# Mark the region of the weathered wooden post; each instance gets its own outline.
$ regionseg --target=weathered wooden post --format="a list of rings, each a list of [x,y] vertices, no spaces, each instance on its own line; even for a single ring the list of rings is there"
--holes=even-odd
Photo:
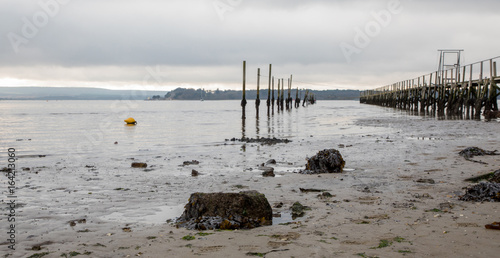
[[[304,100],[302,106],[305,107],[306,103],[308,100],[308,94],[309,90],[305,90]]]
[[[282,77],[281,82],[281,102],[280,104],[281,110],[284,110],[284,80]]]
[[[274,92],[275,94],[274,89],[274,75],[272,78],[272,97],[271,101],[272,105],[272,113],[274,114],[275,97]]]
[[[291,74],[290,77],[289,85],[288,96],[290,109],[292,109],[293,100],[291,96],[292,82],[292,78],[293,78]]]
[[[277,94],[277,99],[276,104],[277,102],[277,109],[279,113],[280,107],[280,103],[281,105],[280,98],[280,79],[278,79]]]
[[[489,110],[498,110],[497,99],[497,87],[495,83],[496,63],[497,62],[493,62],[493,58],[489,60],[490,66],[490,86],[488,100],[489,98],[489,107],[486,108]]]
[[[288,77],[287,81],[287,85],[288,95],[285,102],[286,102],[286,109],[289,110],[290,105],[289,101],[290,95],[290,80]]]
[[[296,108],[298,108],[300,105],[299,90],[298,86],[297,88],[296,92],[295,107]]]
[[[242,99],[241,103],[242,109],[242,119],[244,119],[246,118],[245,113],[245,108],[247,103],[246,98],[245,92],[246,82],[246,61],[243,61],[243,86]]]
[[[473,65],[471,64],[470,66],[468,88],[467,100],[466,104],[467,111],[466,109],[467,115],[467,119],[472,118],[473,116],[473,108],[472,104],[474,100],[474,96],[473,81]]]
[[[482,89],[483,81],[483,61],[481,61],[480,64],[480,73],[477,88],[476,94],[475,111],[474,117],[476,120],[480,120],[481,111],[482,107],[482,103],[484,95],[483,94],[483,87]]]
[[[256,116],[258,119],[259,115],[260,98],[260,68],[258,68],[257,77],[257,95],[255,103],[256,112]]]
[[[267,113],[268,117],[270,114],[270,110],[271,102],[270,104],[271,100],[270,101],[271,93],[271,74],[272,64],[269,64],[269,72],[268,87],[267,104]]]
[[[495,96],[493,98],[493,106],[494,110],[498,110],[498,104],[497,100],[499,93],[498,94],[499,88],[496,84],[497,70],[496,62],[493,62],[493,76],[492,80],[494,88],[493,93],[494,91]]]
[[[432,96],[433,96],[432,110],[434,115],[436,115],[437,109],[437,99],[439,95],[439,75],[438,71],[436,71],[435,74],[435,84]]]

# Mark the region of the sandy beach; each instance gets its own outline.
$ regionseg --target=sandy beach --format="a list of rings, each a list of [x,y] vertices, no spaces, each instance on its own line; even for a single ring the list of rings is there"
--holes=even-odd
[[[463,180],[500,169],[499,156],[484,156],[472,158],[485,164],[466,160],[457,154],[464,148],[474,146],[487,150],[499,149],[498,121],[442,120],[409,116],[400,119],[381,117],[357,120],[355,126],[380,128],[377,133],[344,136],[340,134],[327,141],[319,141],[313,137],[290,143],[265,146],[258,144],[230,143],[230,148],[251,153],[260,150],[244,166],[228,163],[216,154],[175,156],[168,158],[143,157],[154,169],[153,173],[159,173],[166,168],[165,162],[176,164],[177,176],[155,177],[152,184],[130,168],[122,172],[104,191],[101,186],[104,182],[91,180],[92,175],[111,173],[100,164],[71,166],[62,162],[40,166],[31,166],[19,192],[41,194],[40,202],[47,202],[47,208],[19,207],[19,215],[16,251],[7,249],[8,242],[3,242],[0,247],[4,257],[142,257],[399,257],[495,257],[500,250],[498,241],[499,231],[486,229],[484,225],[500,220],[499,203],[480,203],[459,201],[458,197],[466,192],[463,188],[471,184]],[[238,192],[243,190],[256,190],[265,195],[275,212],[286,216],[291,205],[297,201],[310,208],[303,217],[295,220],[282,218],[283,223],[247,230],[223,231],[195,231],[174,227],[162,214],[179,215],[192,192]],[[305,166],[305,160],[321,149],[337,148],[346,160],[345,172],[337,174],[306,175],[294,173]],[[72,189],[66,185],[54,186],[56,177],[64,178],[66,170],[81,174],[81,186]],[[257,166],[271,158],[276,159],[275,171],[276,177],[261,177]],[[326,190],[334,196],[320,199],[317,192],[301,192],[299,188]],[[200,165],[180,166],[184,160],[198,160]],[[128,216],[117,217],[120,210],[134,211]],[[192,169],[200,170],[201,175],[195,178],[190,175]],[[209,170],[221,170],[219,174],[203,174]],[[225,172],[232,170],[245,171],[232,174]],[[120,160],[116,163],[126,162],[129,167],[130,160]],[[19,196],[19,202],[30,203]],[[166,213],[164,207],[171,207],[171,211]]]

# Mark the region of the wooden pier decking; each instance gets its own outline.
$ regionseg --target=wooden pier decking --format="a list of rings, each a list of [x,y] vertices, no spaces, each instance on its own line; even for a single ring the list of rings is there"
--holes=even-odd
[[[399,82],[372,90],[362,91],[360,97],[360,102],[363,103],[421,112],[425,112],[430,115],[445,116],[464,116],[467,118],[479,119],[481,115],[481,110],[498,110],[497,98],[500,94],[498,83],[500,83],[500,79],[497,75],[496,61],[500,60],[500,56],[467,65],[439,72],[438,71],[412,79]]]

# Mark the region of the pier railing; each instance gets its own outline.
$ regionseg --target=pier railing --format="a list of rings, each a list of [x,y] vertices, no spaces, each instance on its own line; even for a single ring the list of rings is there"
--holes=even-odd
[[[360,100],[361,103],[371,104],[416,111],[427,112],[430,114],[460,116],[464,114],[469,117],[480,118],[481,110],[498,110],[497,98],[500,94],[499,88],[496,84],[500,83],[500,78],[497,74],[497,69],[496,62],[500,60],[500,56],[463,66],[441,71],[437,71],[411,79],[398,82],[371,90],[361,91]]]

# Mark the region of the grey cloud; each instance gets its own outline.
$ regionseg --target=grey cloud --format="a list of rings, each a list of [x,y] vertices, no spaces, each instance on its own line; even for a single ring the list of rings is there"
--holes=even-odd
[[[88,70],[95,75],[98,67],[121,67],[130,75],[132,70],[147,66],[161,65],[185,75],[191,70],[199,72],[184,80],[198,83],[239,82],[239,74],[223,75],[238,70],[243,59],[256,64],[274,63],[277,67],[286,67],[302,76],[311,80],[348,82],[359,76],[372,79],[378,76],[381,83],[398,71],[405,74],[413,72],[417,76],[435,69],[436,49],[449,47],[466,49],[466,57],[470,61],[497,55],[495,44],[499,40],[491,31],[491,26],[500,22],[499,16],[494,12],[500,8],[500,2],[491,0],[477,1],[421,1],[401,0],[402,12],[391,16],[388,26],[380,26],[380,32],[369,37],[370,43],[351,56],[351,62],[347,61],[339,45],[345,43],[356,47],[354,40],[358,29],[363,31],[368,24],[374,21],[373,13],[384,11],[390,1],[329,1],[325,0],[303,1],[224,0],[208,1],[196,0],[154,1],[99,1],[95,0],[79,1],[74,0],[65,5],[60,5],[60,10],[31,38],[15,52],[7,36],[10,32],[24,37],[22,31],[26,19],[32,22],[34,15],[43,10],[36,2],[16,1],[1,1],[0,6],[0,68],[0,77],[30,77],[19,70],[52,66]],[[213,3],[218,1],[224,3],[234,3],[230,10],[225,10],[222,20]],[[119,81],[130,76],[121,76],[119,71],[114,70],[107,75],[114,76]],[[171,81],[182,81],[182,77],[171,75]],[[57,73],[50,73],[50,79],[57,79]],[[100,80],[98,76],[91,76],[92,80]],[[113,80],[104,75],[101,80]],[[210,75],[215,73],[219,78]]]

